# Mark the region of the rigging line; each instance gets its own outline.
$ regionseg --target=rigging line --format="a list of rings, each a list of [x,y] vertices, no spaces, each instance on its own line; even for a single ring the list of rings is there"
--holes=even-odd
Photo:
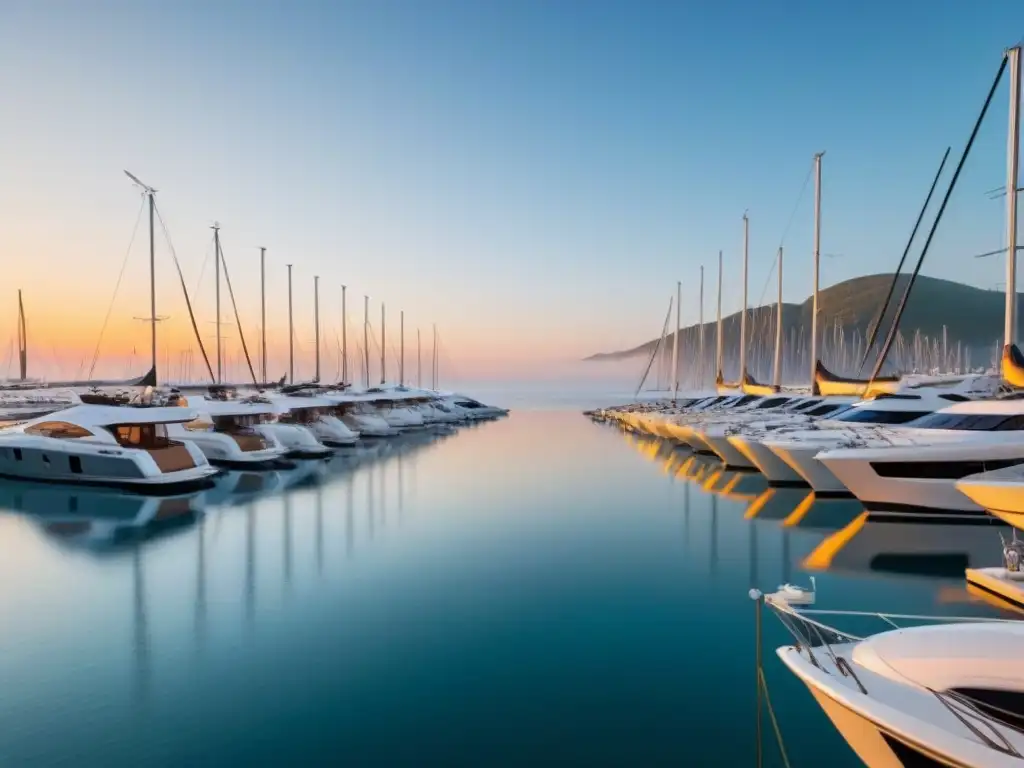
[[[194,334],[204,360],[211,381],[216,382],[212,367],[198,330],[191,302],[177,255],[159,208],[154,205],[154,209],[164,235],[165,241],[172,256],[180,281]]]
[[[895,313],[893,323],[881,350],[869,380],[873,381],[879,374],[889,351],[912,288],[953,191],[970,152],[1006,67],[1008,59],[1004,55],[999,69],[956,168],[923,247],[917,263]]]
[[[126,250],[115,286],[100,332],[94,352],[87,379],[92,378],[102,342],[125,271],[130,252],[135,240],[146,202],[146,195],[143,194],[138,213],[128,246]]]
[[[858,372],[862,370],[871,349],[875,343],[886,312],[890,304],[899,275],[904,265],[905,261],[934,192],[949,155],[951,148],[947,147],[939,167],[911,233],[894,275],[877,321],[871,331],[870,338],[864,350],[862,358],[858,367]]]
[[[779,243],[780,246],[784,245],[787,236],[795,219],[795,216],[798,211],[801,202],[808,186],[814,168],[813,163],[808,169],[796,203],[792,211],[785,229]]]
[[[672,303],[670,299],[670,304],[664,321],[662,334],[653,349],[649,360],[634,394],[634,399],[638,396],[644,384],[659,351],[667,329],[671,315]]]
[[[235,317],[242,348],[248,368],[254,384],[258,383],[253,367],[244,337],[244,336],[228,270],[224,256],[222,247],[221,246],[219,257],[224,270],[225,278]]]
[[[200,272],[193,293],[193,295],[199,296],[199,290],[201,286],[201,282],[205,274],[205,270],[207,266],[209,259],[211,249],[209,246],[204,253],[204,260],[201,266]],[[210,243],[212,246],[213,242],[212,237]]]

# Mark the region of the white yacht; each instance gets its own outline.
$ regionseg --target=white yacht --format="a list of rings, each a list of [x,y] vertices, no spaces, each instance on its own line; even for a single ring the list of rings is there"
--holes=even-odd
[[[957,481],[972,474],[1024,464],[1024,399],[1011,398],[958,403],[895,429],[881,427],[847,436],[817,456],[817,460],[869,509],[912,514],[939,515],[943,514],[987,516],[983,507],[956,488]]]
[[[279,409],[277,421],[263,426],[273,429],[277,437],[289,450],[289,455],[298,458],[316,458],[331,455],[333,447],[353,445],[359,439],[359,433],[352,430],[334,414],[337,404],[328,398],[312,394],[263,393],[265,397]]]
[[[351,430],[358,433],[363,437],[389,437],[399,434],[401,430],[391,425],[386,419],[381,416],[371,402],[364,399],[361,394],[342,391],[338,392],[323,392],[323,396],[335,404],[335,415]]]
[[[798,411],[772,415],[762,421],[745,421],[738,424],[728,424],[708,434],[705,439],[726,462],[739,468],[757,469],[775,486],[806,485],[805,481],[787,464],[776,456],[762,441],[780,430],[797,428],[820,420],[834,419],[858,401],[852,397],[831,396]],[[725,449],[723,442],[728,444],[733,450]]]
[[[719,395],[691,404],[683,412],[668,414],[658,423],[658,431],[653,433],[658,436],[666,437],[705,453],[711,453],[707,446],[693,439],[693,432],[689,425],[698,418],[718,417],[742,411],[762,399],[759,395]]]
[[[972,376],[962,381],[959,386],[927,387],[894,393],[884,393],[871,400],[862,401],[835,417],[799,427],[777,430],[761,443],[787,464],[819,494],[848,494],[848,489],[825,465],[815,459],[823,451],[841,446],[846,441],[869,433],[879,425],[902,425],[950,405],[995,392],[999,381],[992,377]]]
[[[212,487],[212,476],[217,473],[200,450],[187,441],[177,439],[172,432],[197,416],[195,410],[177,407],[141,407],[80,404],[0,430],[0,475],[18,479],[116,487],[138,493],[157,494],[175,494]]]
[[[786,420],[788,416],[798,417],[822,403],[823,398],[810,396],[789,396],[780,395],[764,397],[758,401],[731,414],[725,414],[718,416],[699,417],[689,423],[691,445],[697,445],[719,456],[729,469],[753,469],[752,464],[734,447],[728,441],[728,436],[746,424],[763,424],[767,420]]]
[[[198,395],[180,399],[195,415],[185,423],[178,423],[168,426],[168,432],[173,438],[198,446],[211,463],[238,468],[263,469],[279,467],[287,451],[274,434],[274,429],[262,429],[274,418],[276,407],[264,399],[213,399]]]
[[[1024,643],[1024,623],[1008,621],[983,621],[954,624],[936,624],[889,630],[862,639],[818,622],[819,611],[802,611],[765,598],[797,640],[794,645],[780,647],[776,652],[785,665],[805,684],[830,720],[862,761],[869,766],[956,766],[960,768],[1019,768],[1024,758],[1024,667],[1019,658]]]

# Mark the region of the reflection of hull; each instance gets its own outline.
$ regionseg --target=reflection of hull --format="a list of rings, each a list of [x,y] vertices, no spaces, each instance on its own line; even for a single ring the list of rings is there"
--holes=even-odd
[[[281,473],[273,471],[264,472],[230,471],[224,473],[217,481],[215,488],[206,494],[206,500],[209,505],[239,504],[246,503],[279,490],[283,487]]]
[[[812,504],[814,500],[813,494],[805,488],[773,488],[769,487],[762,492],[748,507],[744,517],[761,521],[773,521],[777,523],[788,519],[797,511],[801,511],[803,502],[809,499]]]
[[[956,524],[949,522],[923,523],[910,518],[889,517],[863,513],[846,527],[826,539],[805,559],[804,566],[812,570],[824,570],[870,575],[890,575],[961,579],[965,569],[990,563],[1000,558],[1002,549],[997,532],[987,525]]]
[[[189,494],[178,496],[151,497],[128,494],[105,488],[78,488],[25,481],[12,481],[0,485],[0,507],[29,516],[49,535],[65,543],[94,547],[111,546],[125,542],[161,537],[192,525],[197,519],[206,494]]]

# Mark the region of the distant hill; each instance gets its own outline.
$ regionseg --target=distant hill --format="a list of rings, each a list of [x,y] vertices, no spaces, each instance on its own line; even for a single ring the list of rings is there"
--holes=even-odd
[[[962,357],[977,365],[988,365],[992,350],[1002,337],[1006,294],[933,277],[919,275],[900,324],[902,338],[887,367],[905,370],[930,362],[940,346],[945,326],[947,355],[951,362],[959,343]],[[881,304],[892,280],[892,273],[857,277],[819,291],[819,303],[822,356],[827,365],[841,369],[855,367],[851,360],[858,359],[871,327],[876,323]],[[801,304],[783,304],[785,370],[798,365],[800,372],[809,366],[809,332],[813,300],[809,298]],[[753,373],[769,376],[775,332],[774,305],[751,308],[748,315],[748,359]],[[723,318],[724,357],[728,367],[738,359],[740,315],[739,311]],[[586,360],[615,360],[649,356],[658,342],[657,337],[631,349],[594,354]],[[686,354],[680,356],[692,366],[698,349],[699,327],[694,325],[683,328],[679,341]],[[704,325],[706,370],[713,366],[716,332],[714,317]],[[889,327],[897,304],[910,277],[902,274],[897,282],[894,299],[882,326],[882,337]],[[674,332],[672,328],[666,339],[668,350],[672,347]]]

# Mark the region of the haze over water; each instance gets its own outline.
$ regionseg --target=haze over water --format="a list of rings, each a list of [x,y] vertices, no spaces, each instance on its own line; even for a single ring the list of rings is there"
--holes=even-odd
[[[747,589],[809,580],[800,563],[860,512],[852,502],[818,503],[783,527],[807,494],[781,491],[744,519],[765,489],[756,475],[726,476],[654,441],[640,440],[549,403],[443,437],[411,436],[362,448],[284,477],[229,476],[194,515],[175,502],[147,522],[137,500],[88,490],[6,484],[0,490],[0,681],[0,762],[5,764],[204,765],[244,764],[457,765],[741,765],[754,760],[754,609]],[[820,606],[918,613],[985,613],[984,607],[963,604],[963,561],[999,557],[995,531],[877,531],[870,523],[817,574]],[[773,702],[793,765],[856,766],[856,760],[810,697],[781,667],[772,650],[787,640],[774,618],[765,616],[765,664]],[[899,548],[922,540],[946,555],[938,570],[898,555]],[[773,743],[765,741],[765,765],[780,764]]]

